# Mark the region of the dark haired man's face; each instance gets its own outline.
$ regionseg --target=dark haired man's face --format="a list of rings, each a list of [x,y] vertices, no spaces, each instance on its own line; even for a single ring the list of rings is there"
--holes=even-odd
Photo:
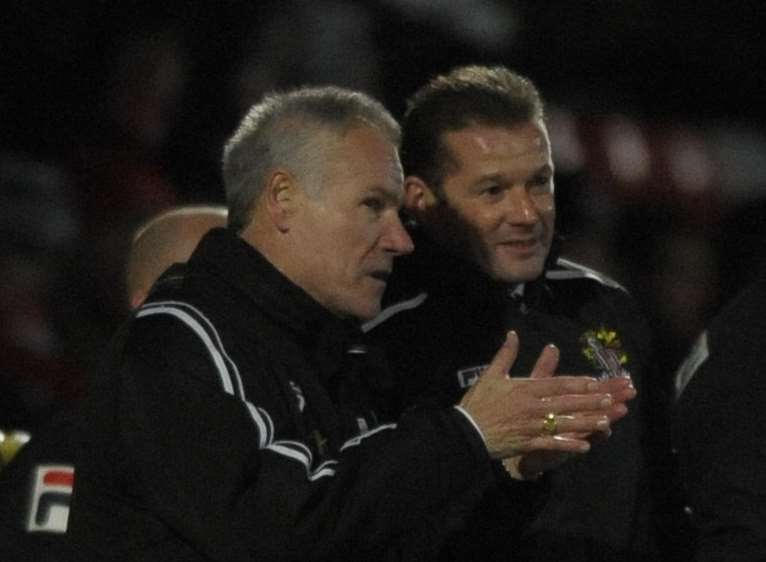
[[[443,140],[455,163],[447,173],[442,184],[441,195],[431,200],[430,207],[421,214],[432,235],[439,241],[475,263],[493,279],[510,283],[530,281],[540,276],[552,242],[555,217],[553,167],[549,138],[544,124],[538,120],[512,127],[476,125],[445,134]]]

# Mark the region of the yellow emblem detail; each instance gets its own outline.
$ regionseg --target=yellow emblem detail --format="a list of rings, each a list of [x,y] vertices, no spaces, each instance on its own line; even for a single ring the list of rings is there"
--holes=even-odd
[[[588,330],[581,337],[581,342],[583,345],[582,352],[592,365],[602,371],[608,376],[619,376],[623,371],[622,367],[629,362],[629,358],[623,347],[620,337],[617,331],[602,327],[596,330]]]

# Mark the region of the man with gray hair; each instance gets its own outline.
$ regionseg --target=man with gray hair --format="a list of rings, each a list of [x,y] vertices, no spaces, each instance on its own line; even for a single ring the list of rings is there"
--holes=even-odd
[[[578,434],[609,430],[610,386],[591,378],[551,377],[558,355],[552,346],[542,353],[529,380],[513,381],[505,377],[518,345],[514,334],[508,334],[483,380],[464,396],[458,406],[385,420],[373,391],[389,377],[384,361],[360,341],[359,322],[376,316],[395,257],[412,251],[412,243],[397,216],[402,197],[402,172],[397,153],[398,126],[381,105],[363,94],[330,87],[305,89],[269,96],[250,111],[224,150],[223,170],[228,202],[228,229],[214,229],[201,240],[180,276],[160,283],[117,335],[102,373],[96,378],[84,412],[69,533],[83,560],[357,560],[430,557],[441,537],[482,494],[490,475],[490,461],[536,450],[585,452],[587,441],[546,434],[543,413],[556,411],[562,432]]]

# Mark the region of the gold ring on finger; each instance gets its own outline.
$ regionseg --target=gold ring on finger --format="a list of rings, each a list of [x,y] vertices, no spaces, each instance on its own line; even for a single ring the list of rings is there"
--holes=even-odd
[[[549,412],[545,417],[543,421],[543,431],[550,435],[555,435],[557,432],[557,423],[556,416],[554,412]]]

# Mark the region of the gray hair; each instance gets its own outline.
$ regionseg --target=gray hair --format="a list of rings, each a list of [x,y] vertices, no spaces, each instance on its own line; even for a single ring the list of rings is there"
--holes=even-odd
[[[351,129],[362,126],[377,128],[398,148],[400,137],[399,125],[381,103],[362,93],[335,87],[323,87],[307,87],[283,93],[270,94],[248,111],[235,132],[225,145],[223,153],[223,177],[228,207],[228,227],[238,232],[245,228],[250,221],[254,205],[260,196],[269,173],[282,166],[308,184],[321,184],[320,168],[329,135],[337,139]]]

